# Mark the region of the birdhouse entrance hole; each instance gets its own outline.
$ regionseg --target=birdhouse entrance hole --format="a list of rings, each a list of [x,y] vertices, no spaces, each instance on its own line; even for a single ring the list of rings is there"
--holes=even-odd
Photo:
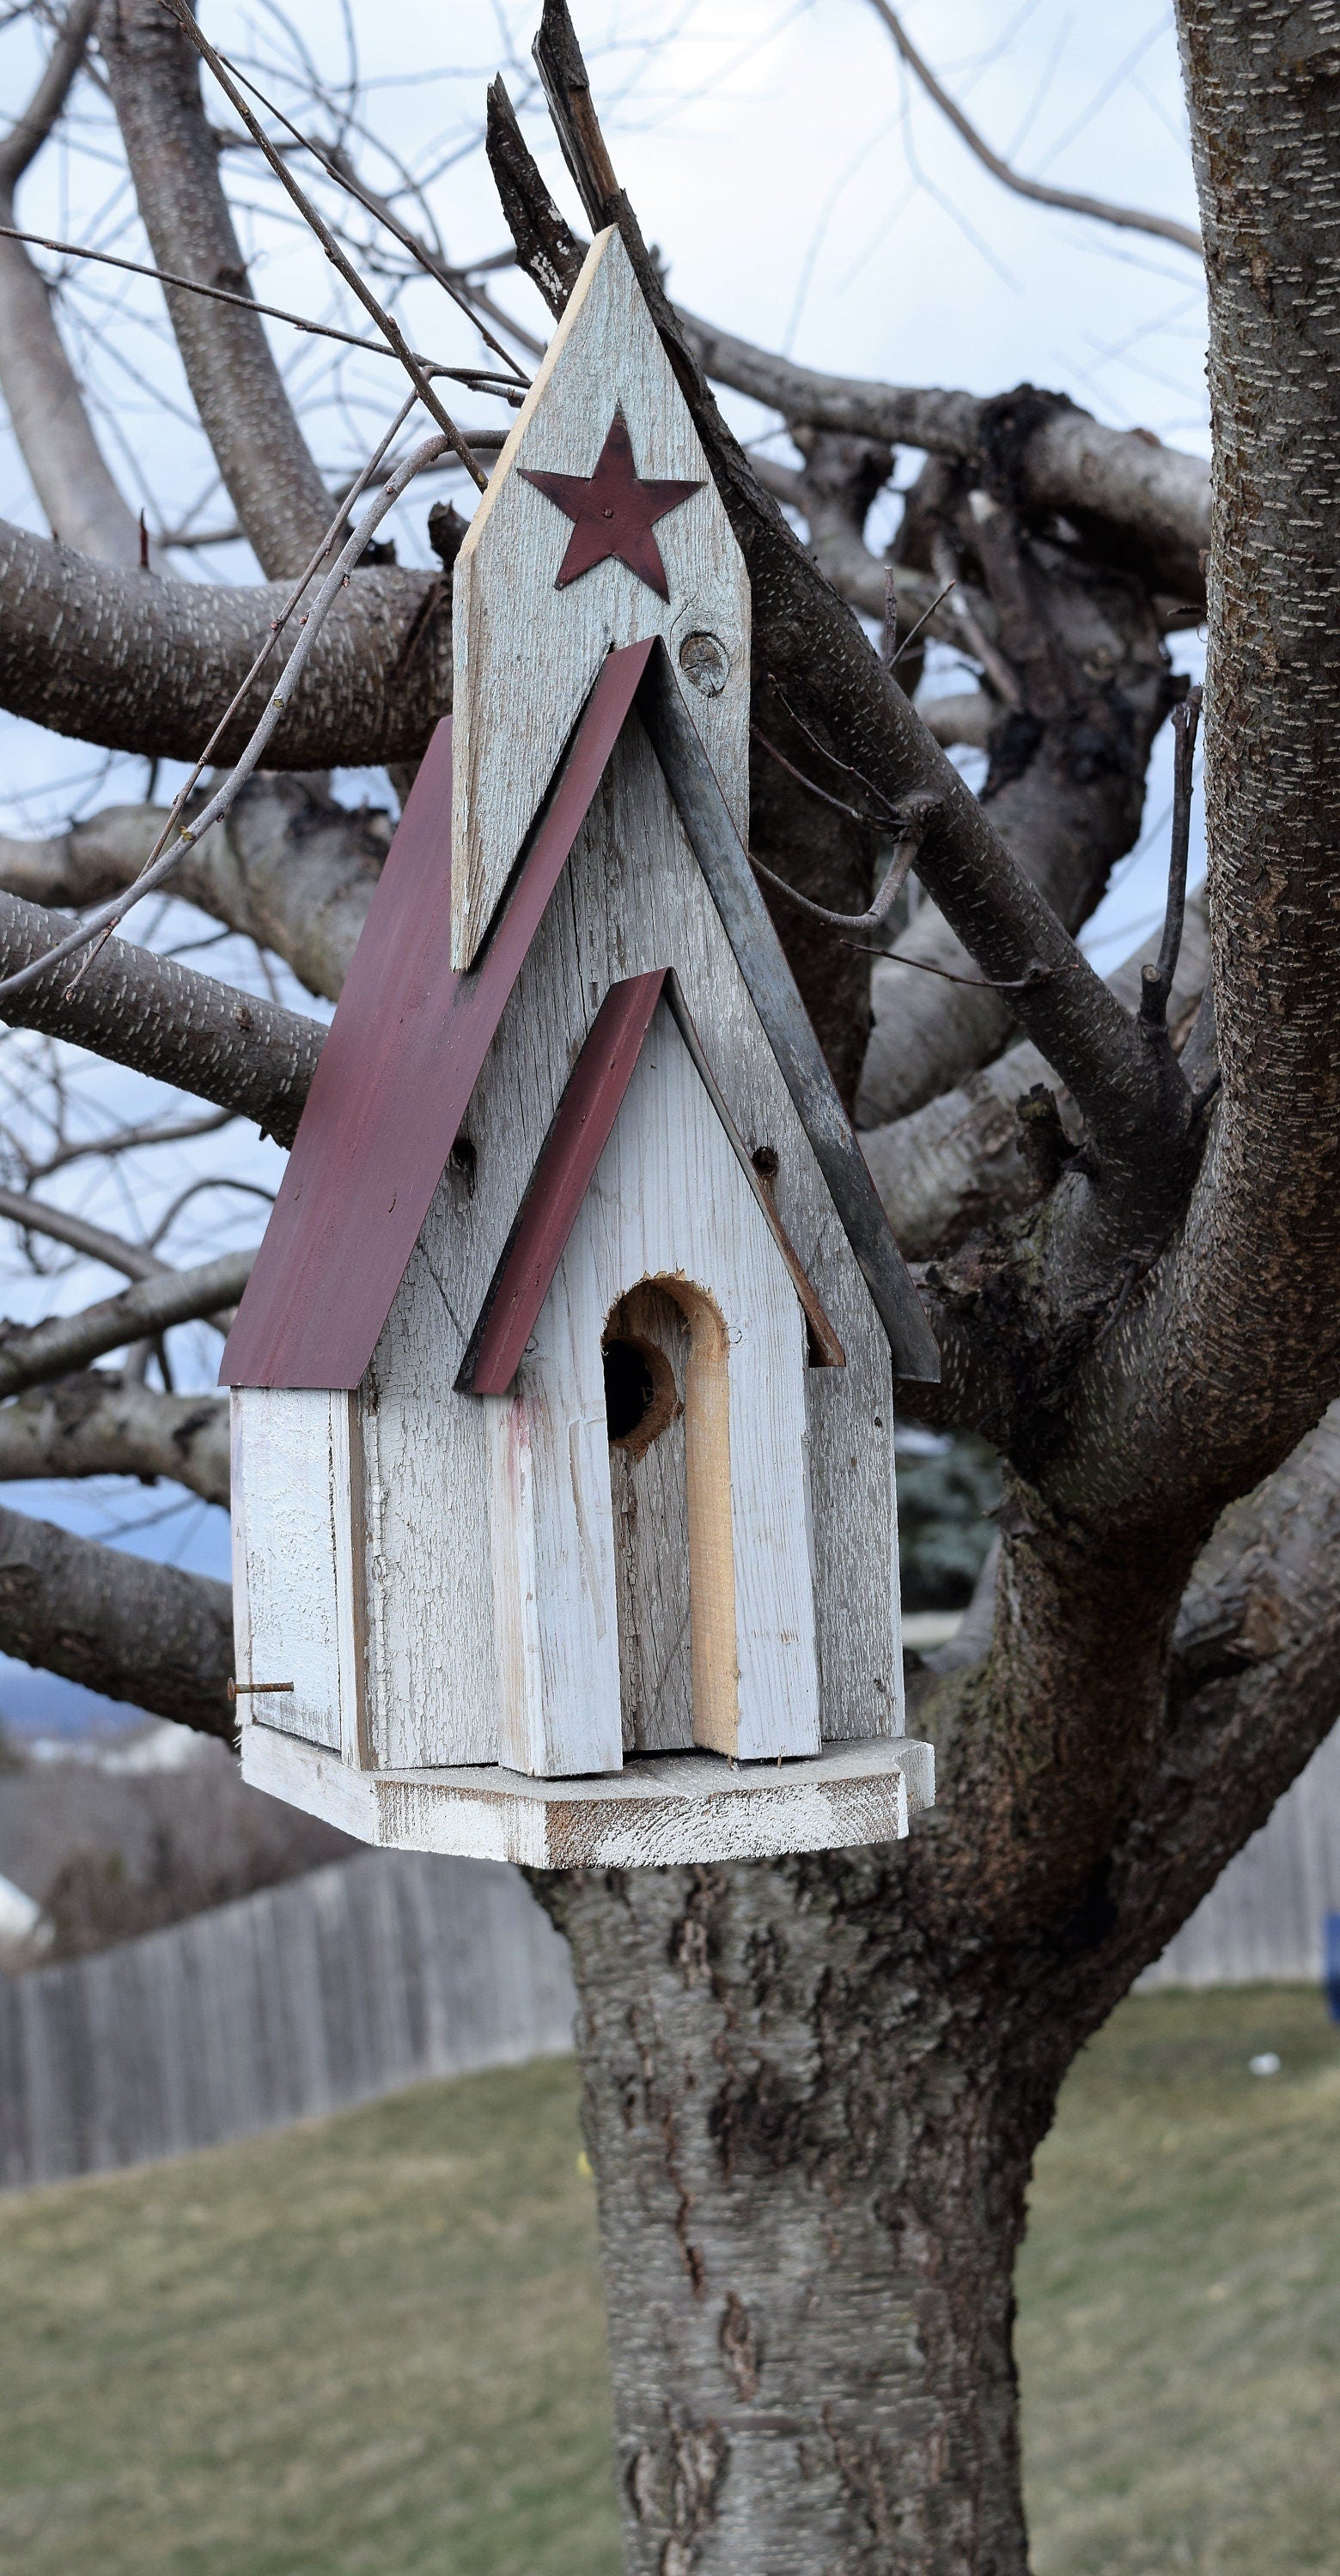
[[[734,1742],[736,1721],[734,1560],[732,1530],[726,1326],[712,1297],[681,1277],[646,1281],[618,1301],[607,1320],[604,1355],[615,1543],[621,1685],[626,1750],[646,1751]]]
[[[682,1410],[673,1367],[665,1352],[641,1335],[610,1330],[603,1345],[603,1369],[608,1434],[611,1446],[641,1457]]]

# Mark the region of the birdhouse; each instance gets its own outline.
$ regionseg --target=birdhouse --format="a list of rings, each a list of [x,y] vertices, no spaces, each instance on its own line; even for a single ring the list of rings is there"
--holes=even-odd
[[[894,1838],[931,1794],[931,1751],[903,1737],[892,1411],[895,1375],[936,1376],[935,1347],[756,885],[748,856],[749,591],[742,557],[620,238],[599,237],[473,521],[455,570],[455,717],[439,726],[404,807],[220,1373],[233,1389],[237,1687],[245,1777],[371,1842],[567,1866],[711,1860]]]

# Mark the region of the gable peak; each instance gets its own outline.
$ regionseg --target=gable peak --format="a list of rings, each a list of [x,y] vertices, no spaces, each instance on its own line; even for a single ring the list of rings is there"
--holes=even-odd
[[[456,560],[453,603],[455,776],[452,828],[452,960],[461,971],[473,961],[509,882],[520,848],[606,654],[631,642],[663,636],[691,698],[704,743],[742,831],[747,823],[749,598],[746,570],[693,422],[620,236],[613,228],[597,237]]]

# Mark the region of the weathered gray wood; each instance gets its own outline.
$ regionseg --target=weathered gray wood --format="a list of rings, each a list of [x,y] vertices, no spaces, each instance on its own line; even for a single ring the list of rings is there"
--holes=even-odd
[[[252,1784],[329,1820],[363,1842],[396,1849],[456,1853],[547,1869],[625,1869],[747,1859],[902,1839],[911,1813],[934,1802],[934,1757],[928,1742],[899,1739],[843,1743],[801,1759],[741,1762],[705,1752],[630,1758],[619,1771],[593,1778],[536,1777],[497,1766],[463,1766],[400,1772],[358,1771],[319,1748],[269,1729],[252,1728],[244,1746],[244,1775]]]
[[[385,1769],[498,1759],[498,1685],[492,1586],[486,1405],[453,1389],[471,1327],[485,1297],[576,1057],[610,985],[620,977],[674,965],[703,1047],[746,1145],[776,1154],[778,1213],[846,1351],[846,1367],[805,1370],[815,1557],[816,1640],[824,1740],[859,1739],[902,1732],[892,1448],[892,1371],[887,1339],[714,904],[704,902],[701,874],[645,736],[627,729],[508,1003],[481,1074],[465,1131],[477,1162],[449,1165],[376,1351],[358,1407],[366,1469],[367,1706],[371,1759]],[[323,1474],[317,1426],[309,1473]],[[423,1603],[442,1605],[439,1620],[424,1621]]]
[[[496,466],[458,558],[454,580],[453,963],[464,968],[474,958],[580,708],[610,647],[661,633],[692,680],[704,738],[742,828],[747,812],[750,601],[744,564],[688,410],[618,234],[599,235]],[[555,584],[572,526],[522,469],[590,476],[617,408],[624,413],[639,478],[688,477],[702,487],[656,527],[670,594],[665,600],[621,560],[606,560],[560,591]]]

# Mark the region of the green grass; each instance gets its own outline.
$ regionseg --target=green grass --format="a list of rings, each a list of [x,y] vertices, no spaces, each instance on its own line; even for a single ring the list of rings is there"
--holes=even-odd
[[[435,2086],[295,2133],[148,2170],[0,2201],[0,2558],[4,2576],[587,2576],[616,2576],[617,2551],[591,2185],[580,2167],[573,2069],[557,2062]],[[1128,2002],[1074,2072],[1040,2166],[1022,2281],[1021,2345],[1036,2576],[1336,2576],[1340,2568],[1340,2038],[1308,1993],[1267,1990]],[[1246,2061],[1268,2047],[1285,2061],[1279,2077],[1253,2079]]]
[[[1026,2450],[1036,2576],[1336,2576],[1340,2568],[1340,2039],[1317,1996],[1298,1988],[1254,1988],[1199,1995],[1169,1993],[1128,2001],[1070,2075],[1057,2125],[1040,2156],[1020,2290]],[[1279,2076],[1255,2078],[1248,2060],[1271,2049],[1284,2061]]]
[[[617,2553],[592,2185],[579,2170],[573,2068],[552,2061],[435,2086],[276,2138],[0,2203],[0,2566],[6,2576],[474,2576],[615,2576]]]

